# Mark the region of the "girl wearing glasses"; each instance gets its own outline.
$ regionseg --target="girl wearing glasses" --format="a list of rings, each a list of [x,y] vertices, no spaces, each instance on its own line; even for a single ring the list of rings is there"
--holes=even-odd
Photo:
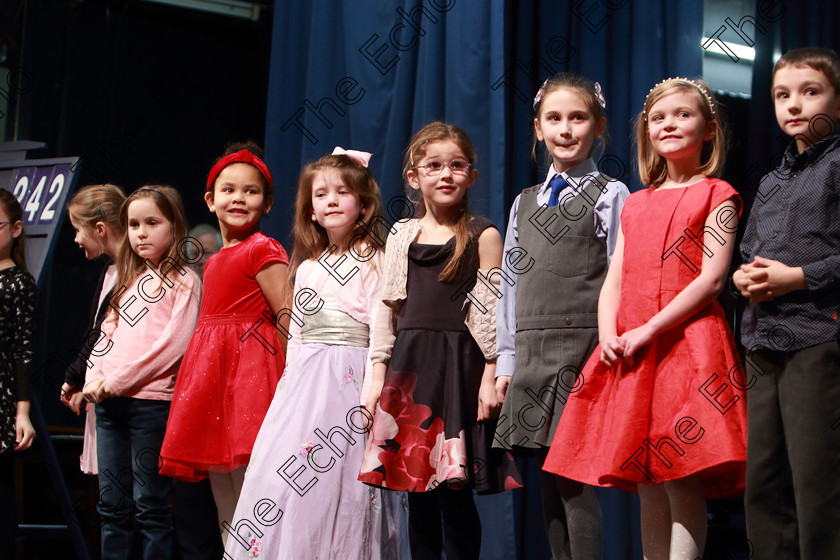
[[[29,418],[30,398],[29,376],[33,357],[33,321],[35,298],[35,281],[25,268],[24,252],[24,240],[21,206],[10,191],[0,188],[0,557],[13,558],[16,527],[17,527],[13,451],[21,451],[30,448],[35,432]]]
[[[372,350],[373,382],[365,406],[375,415],[359,479],[369,484],[393,490],[408,491],[410,544],[413,559],[440,558],[444,548],[449,558],[479,558],[481,525],[472,497],[472,488],[481,493],[491,493],[521,486],[510,454],[499,452],[492,456],[490,445],[500,404],[495,391],[495,286],[499,276],[487,273],[501,265],[502,245],[500,234],[487,219],[469,214],[465,196],[479,174],[472,166],[476,156],[469,138],[461,128],[437,121],[421,129],[411,140],[404,158],[404,175],[409,196],[415,195],[417,218],[397,223],[388,242],[383,265],[382,300],[375,325]]]

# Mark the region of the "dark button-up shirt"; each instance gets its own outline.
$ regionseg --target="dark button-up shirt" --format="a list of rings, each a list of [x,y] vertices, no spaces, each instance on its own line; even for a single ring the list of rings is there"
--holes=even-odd
[[[798,155],[795,142],[789,146],[781,164],[777,169],[762,178],[753,208],[747,222],[740,252],[745,262],[751,262],[755,255],[779,261],[790,267],[802,267],[807,285],[807,290],[799,290],[763,303],[748,303],[742,322],[742,342],[748,350],[765,349],[791,351],[838,339],[840,332],[840,209],[840,132],[814,144]]]

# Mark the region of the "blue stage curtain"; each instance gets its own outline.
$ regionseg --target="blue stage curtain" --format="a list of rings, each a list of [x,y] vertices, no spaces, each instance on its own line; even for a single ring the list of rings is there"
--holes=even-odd
[[[502,108],[490,94],[492,64],[501,64],[490,55],[500,37],[490,31],[503,25],[492,3],[443,0],[421,3],[364,1],[343,3],[322,1],[277,3],[273,36],[267,116],[266,155],[269,166],[277,176],[277,203],[281,210],[264,225],[267,231],[284,241],[291,228],[291,214],[286,210],[294,199],[298,174],[304,164],[332,151],[335,145],[373,152],[370,168],[380,185],[384,203],[403,192],[401,173],[403,151],[411,135],[429,121],[440,118],[460,125],[469,133],[478,154],[479,181],[469,196],[473,211],[490,216],[500,226],[506,201],[498,195],[491,206],[490,192],[502,193],[502,176],[492,171],[502,157],[492,157],[491,142],[504,147],[504,125],[500,122],[491,127],[492,115],[502,113]],[[322,106],[322,117],[305,106]]]
[[[636,187],[631,119],[638,113],[649,88],[663,78],[675,75],[700,76],[702,7],[701,0],[676,3],[663,0],[608,0],[521,2],[461,0],[429,0],[425,2],[369,0],[347,3],[318,0],[306,3],[278,3],[275,9],[267,116],[266,157],[278,179],[277,200],[279,212],[274,212],[264,228],[284,241],[292,228],[290,208],[300,167],[340,145],[374,152],[370,168],[380,183],[385,202],[402,192],[402,153],[411,134],[432,119],[445,119],[467,129],[479,155],[480,178],[470,196],[471,208],[504,227],[512,197],[544,173],[529,158],[532,129],[531,101],[539,83],[553,71],[572,71],[601,82],[607,98],[610,139],[603,167]],[[321,106],[320,115],[306,107]]]
[[[646,93],[655,83],[669,76],[700,76],[701,68],[702,1],[630,0],[572,0],[528,2],[457,0],[314,2],[279,2],[275,4],[266,129],[266,159],[275,177],[275,207],[263,228],[290,248],[293,203],[298,175],[304,164],[332,151],[335,145],[374,152],[370,167],[381,188],[384,204],[404,192],[401,175],[403,151],[411,135],[430,120],[443,119],[463,127],[475,143],[480,177],[469,195],[471,211],[488,216],[503,232],[513,198],[525,187],[543,179],[545,167],[530,160],[533,119],[531,103],[539,84],[553,71],[573,71],[604,85],[611,141],[602,154],[602,170],[626,182],[632,191],[639,187],[635,172],[631,120],[641,109]],[[526,489],[477,499],[483,520],[482,559],[547,558],[534,464],[524,464],[531,483]],[[605,559],[640,558],[637,500],[634,496],[610,489],[599,493],[605,511]]]

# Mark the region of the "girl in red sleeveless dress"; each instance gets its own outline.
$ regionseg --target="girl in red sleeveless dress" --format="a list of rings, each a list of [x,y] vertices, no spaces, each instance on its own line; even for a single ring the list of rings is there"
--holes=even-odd
[[[599,299],[599,344],[583,371],[582,386],[567,403],[543,469],[590,485],[613,486],[640,493],[643,547],[645,559],[694,559],[702,555],[707,527],[705,499],[737,496],[743,492],[746,436],[743,376],[731,332],[716,298],[722,290],[729,268],[741,206],[739,195],[727,182],[712,178],[723,167],[724,141],[717,103],[703,82],[678,78],[659,83],[650,91],[636,126],[641,180],[652,187],[629,195],[623,209],[618,243]]]

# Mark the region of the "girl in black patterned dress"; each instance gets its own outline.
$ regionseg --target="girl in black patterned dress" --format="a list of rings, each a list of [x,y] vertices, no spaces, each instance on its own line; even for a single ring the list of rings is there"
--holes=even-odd
[[[35,289],[34,278],[25,270],[24,253],[24,242],[21,205],[9,191],[0,188],[0,557],[12,558],[16,525],[16,503],[13,470],[14,462],[12,452],[27,449],[31,445],[34,435],[34,429],[29,418],[30,397],[29,378],[32,361],[32,342]]]
[[[386,246],[380,310],[376,320],[372,345],[373,381],[365,406],[374,416],[359,479],[371,485],[409,493],[409,538],[413,560],[440,559],[444,550],[447,558],[478,559],[482,530],[471,492],[493,493],[521,486],[510,453],[490,449],[500,404],[495,389],[495,292],[493,271],[501,265],[502,243],[499,233],[487,219],[469,214],[466,205],[466,193],[476,180],[474,148],[463,129],[435,121],[419,131],[408,146],[403,167],[409,194],[415,197],[418,218],[395,223]]]

